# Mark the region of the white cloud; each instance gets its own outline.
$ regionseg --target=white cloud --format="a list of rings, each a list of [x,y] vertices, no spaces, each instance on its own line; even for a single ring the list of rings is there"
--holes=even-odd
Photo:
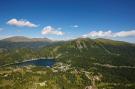
[[[58,30],[50,26],[45,26],[47,27],[44,27],[41,33],[41,34],[46,35],[44,34],[49,34],[60,35],[64,35],[64,32]]]
[[[71,26],[74,28],[78,28],[80,26],[76,25]]]
[[[7,24],[21,27],[25,26],[26,27],[39,27],[37,25],[32,23],[29,21],[21,19],[22,20],[18,20],[14,18],[12,19],[10,19],[7,23]]]
[[[114,37],[124,37],[135,36],[135,30],[130,30],[132,31],[121,31],[114,34]]]
[[[83,37],[95,37],[93,38],[101,37],[105,38],[109,37],[113,37],[111,38],[116,37],[126,37],[135,36],[135,30],[126,31],[114,32],[113,32],[110,30],[106,31],[93,31],[87,34],[83,35]]]

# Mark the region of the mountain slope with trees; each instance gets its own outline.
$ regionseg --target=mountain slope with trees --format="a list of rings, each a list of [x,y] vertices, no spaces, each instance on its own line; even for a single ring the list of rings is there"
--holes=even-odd
[[[71,65],[69,69],[67,69],[62,72],[55,73],[50,71],[50,69],[45,69],[46,72],[47,70],[47,74],[43,74],[42,77],[45,76],[49,76],[50,74],[54,75],[54,78],[48,77],[50,80],[45,79],[50,82],[53,81],[53,82],[57,80],[57,82],[53,83],[49,86],[53,85],[58,89],[80,89],[84,88],[89,89],[92,87],[92,89],[97,89],[95,88],[101,89],[105,88],[106,89],[134,89],[135,85],[135,79],[133,75],[135,75],[135,45],[130,43],[105,39],[101,39],[79,38],[77,39],[64,42],[58,42],[51,45],[45,45],[41,47],[32,48],[26,47],[24,45],[20,47],[16,47],[12,46],[14,48],[0,48],[0,65],[2,65],[10,63],[20,62],[28,59],[45,57],[46,58],[50,57],[57,61],[62,63],[66,65]],[[59,67],[50,68],[54,70],[54,69],[61,68],[61,64],[57,66]],[[61,77],[58,75],[63,75],[61,80],[58,81],[58,77]],[[29,75],[34,76],[36,75],[29,73],[24,75]],[[63,84],[60,82],[61,81],[66,82]],[[17,43],[21,44],[23,43],[19,42]],[[58,88],[58,86],[61,86],[61,88]],[[74,79],[74,83],[70,84],[72,83]],[[37,70],[38,71],[41,69]]]

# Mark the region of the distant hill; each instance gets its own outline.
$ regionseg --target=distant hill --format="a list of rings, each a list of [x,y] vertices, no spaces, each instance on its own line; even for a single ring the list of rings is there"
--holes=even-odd
[[[22,36],[13,36],[15,37],[11,37],[3,39],[2,41],[15,42],[51,42],[53,41],[47,38],[30,38]]]
[[[96,38],[98,39],[94,39],[96,40],[94,41],[101,42],[104,44],[117,45],[115,46],[120,45],[130,45],[128,44],[132,45],[134,44],[122,41],[118,41],[109,39],[100,38]]]
[[[15,37],[11,37],[0,40],[0,48],[4,49],[8,49],[21,48],[32,48],[36,49],[42,47],[50,45],[54,45],[64,43],[61,41],[52,41],[51,39],[45,38],[30,38],[22,36],[13,36]]]

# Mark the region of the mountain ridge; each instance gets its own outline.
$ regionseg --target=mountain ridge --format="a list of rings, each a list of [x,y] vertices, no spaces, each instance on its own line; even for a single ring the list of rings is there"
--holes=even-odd
[[[31,38],[23,36],[12,36],[14,37],[10,37],[0,40],[2,41],[15,42],[52,42],[52,40],[47,38]]]
[[[22,36],[11,36],[13,37],[9,37],[2,39],[0,39],[0,41],[13,42],[55,42],[64,41],[65,42],[77,40],[88,40],[89,39],[102,42],[105,43],[111,43],[115,42],[117,44],[123,43],[126,44],[131,44],[135,45],[135,43],[132,43],[124,41],[115,40],[103,38],[94,38],[96,39],[88,38],[89,37],[85,38],[81,37],[75,39],[63,40],[54,40],[47,38],[38,38],[40,37],[34,38]]]

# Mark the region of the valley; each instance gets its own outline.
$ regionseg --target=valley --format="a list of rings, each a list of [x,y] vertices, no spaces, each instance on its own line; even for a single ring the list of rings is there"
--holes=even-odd
[[[105,39],[98,39],[82,38],[78,38],[78,39],[66,41],[64,42],[56,42],[55,41],[53,45],[44,45],[44,43],[40,44],[45,46],[37,46],[36,49],[30,48],[24,45],[23,46],[18,48],[11,45],[8,46],[8,48],[3,46],[0,52],[0,61],[1,65],[0,70],[0,88],[3,89],[58,89],[134,89],[135,85],[135,79],[133,75],[135,75],[135,45],[130,43],[111,40]],[[33,61],[35,60],[31,60],[27,61],[27,59],[33,59],[35,58],[55,58],[50,60],[53,60],[57,62],[54,65],[50,66],[41,66],[39,65],[42,64],[46,64],[46,62],[44,63],[45,62],[38,63],[40,62],[34,62],[40,66],[38,66],[34,64],[33,66],[29,61]],[[1,66],[3,65],[7,65],[11,63],[21,63],[21,61],[24,66]],[[19,42],[15,42],[17,44],[22,44]],[[23,42],[23,44],[27,44],[27,42]],[[44,60],[48,60],[46,59],[41,59]],[[10,43],[14,44],[14,42]]]

